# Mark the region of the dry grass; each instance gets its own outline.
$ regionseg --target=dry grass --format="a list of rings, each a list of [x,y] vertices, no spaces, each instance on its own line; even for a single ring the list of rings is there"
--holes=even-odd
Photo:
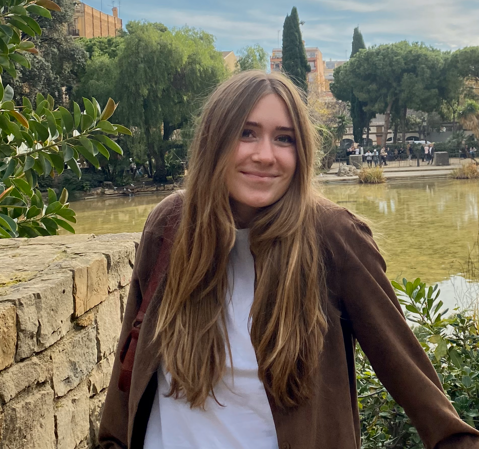
[[[451,177],[455,179],[479,179],[479,167],[476,163],[471,161],[463,165],[459,168],[454,170],[451,174]]]
[[[378,184],[386,182],[386,179],[384,175],[383,169],[379,167],[370,168],[363,166],[358,174],[359,182],[361,183],[374,184]]]

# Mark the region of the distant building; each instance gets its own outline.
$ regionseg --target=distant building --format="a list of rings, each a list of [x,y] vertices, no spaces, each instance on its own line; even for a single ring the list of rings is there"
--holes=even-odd
[[[308,62],[311,68],[311,72],[308,75],[308,83],[310,87],[314,87],[320,91],[324,91],[326,86],[324,74],[324,66],[321,51],[316,47],[308,47],[305,49]],[[270,67],[271,71],[282,71],[282,49],[277,48],[272,50],[272,55],[270,58]]]
[[[324,62],[324,68],[325,86],[325,90],[330,91],[330,84],[334,79],[333,73],[336,68],[342,65],[348,61],[334,61],[330,60]]]
[[[236,69],[237,58],[233,51],[221,51],[224,61],[225,65],[230,72],[234,72]]]
[[[68,34],[75,37],[84,37],[88,38],[99,37],[114,37],[122,27],[122,20],[118,16],[118,7],[112,7],[112,15],[104,13],[81,2],[76,2],[73,23],[68,26]]]

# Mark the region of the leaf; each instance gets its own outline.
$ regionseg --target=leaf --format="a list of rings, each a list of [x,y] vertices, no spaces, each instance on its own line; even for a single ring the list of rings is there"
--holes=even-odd
[[[41,193],[38,189],[35,189],[35,193],[33,197],[32,195],[31,201],[31,205],[37,206],[39,209],[43,210],[44,206],[43,199]]]
[[[42,211],[36,206],[31,206],[28,210],[26,216],[27,219],[30,219],[38,216]]]
[[[50,188],[48,188],[48,202],[49,204],[53,203],[57,201],[57,196],[54,190]]]
[[[82,146],[75,146],[75,147],[80,154],[90,163],[96,168],[98,169],[100,166],[98,159],[90,152],[85,148]]]
[[[49,10],[60,12],[61,10],[60,6],[50,0],[37,0],[36,3],[36,5],[41,6]]]
[[[418,314],[419,313],[418,309],[413,305],[409,304],[407,306],[406,304],[406,309],[411,312],[414,313]]]
[[[49,132],[47,128],[37,121],[31,120],[29,122],[31,129],[33,129],[37,136],[37,140],[43,142],[44,142],[48,141],[49,137]]]
[[[51,13],[45,8],[41,6],[34,4],[33,4],[26,7],[29,13],[35,14],[50,19],[52,18]]]
[[[53,218],[53,219],[57,224],[58,225],[69,232],[75,234],[75,230],[74,229],[70,224],[65,221],[58,218]]]
[[[48,108],[49,104],[47,100],[44,99],[40,102],[37,101],[37,107],[35,111],[37,115],[41,116],[44,112],[45,108]]]
[[[450,348],[449,351],[449,356],[453,364],[459,369],[463,368],[462,367],[462,361],[459,353],[454,348]]]
[[[42,30],[41,29],[37,22],[32,18],[28,16],[23,16],[22,19],[37,35],[41,35],[42,34]]]
[[[28,182],[23,179],[19,178],[14,178],[13,180],[12,178],[12,183],[23,193],[29,197],[33,196],[33,192]]]
[[[80,135],[79,140],[82,146],[88,150],[89,152],[93,154],[94,152],[93,145],[91,141],[86,137],[85,136],[81,136]]]
[[[105,157],[108,161],[110,158],[110,154],[109,152],[101,143],[94,140],[92,140],[92,142],[97,151],[97,153],[99,153]]]
[[[0,32],[2,32],[9,41],[13,36],[13,29],[7,25],[1,24],[0,27]]]
[[[445,356],[447,353],[447,344],[446,340],[442,339],[441,339],[436,348],[434,352],[435,357],[438,362],[439,362],[441,358]]]
[[[17,231],[17,225],[15,221],[10,217],[8,215],[0,214],[0,225],[2,225],[5,229],[9,230],[15,235]]]
[[[74,128],[74,123],[73,118],[69,111],[65,108],[61,106],[60,105],[59,109],[66,132],[66,133],[70,133]]]
[[[7,44],[1,36],[0,39],[0,52],[3,54],[8,55],[9,51]]]
[[[26,159],[24,167],[24,171],[27,171],[31,169],[34,165],[35,160],[30,156],[27,156]]]
[[[93,123],[93,119],[88,115],[86,114],[82,114],[81,117],[81,124],[80,122],[82,132],[83,132],[89,129]]]
[[[36,104],[38,108],[38,105],[42,103],[42,102],[46,100],[45,99],[41,93],[37,93],[36,98]]]
[[[102,143],[115,152],[123,156],[123,152],[120,146],[115,142],[108,137],[103,135],[95,135],[94,138]]]
[[[98,116],[102,115],[101,114],[101,108],[97,100],[93,97],[92,98],[92,102],[95,107],[97,115]]]
[[[12,238],[12,235],[7,232],[0,224],[0,238]]]
[[[49,232],[51,235],[55,235],[58,228],[58,226],[51,218],[47,217],[42,217],[41,222]]]
[[[76,223],[76,219],[75,217],[76,215],[74,211],[70,209],[65,208],[61,208],[56,214],[67,220],[71,222]]]
[[[74,125],[76,130],[80,124],[81,116],[81,111],[79,106],[78,103],[74,102],[73,101],[74,117]]]
[[[1,78],[0,80],[0,103],[3,99],[4,93],[4,88],[2,83],[1,82]]]
[[[55,169],[59,175],[63,173],[64,169],[64,161],[63,157],[59,154],[54,154],[50,153],[48,155]]]
[[[43,173],[45,177],[50,175],[52,168],[50,161],[46,158],[45,159],[44,153],[40,152],[38,154],[38,159],[41,164],[43,168]]]
[[[9,101],[13,100],[14,96],[14,89],[9,85],[7,85],[4,90],[3,102],[4,101]]]
[[[77,162],[73,157],[72,159],[68,160],[67,163],[68,165],[75,174],[80,179],[82,174],[81,171],[81,170]]]
[[[132,136],[132,132],[127,128],[121,125],[115,124],[113,126],[116,130],[118,133],[127,135]]]
[[[53,110],[55,102],[53,97],[49,94],[47,96],[47,100],[49,105],[49,109],[52,110]]]
[[[115,104],[114,100],[111,98],[109,98],[107,103],[100,117],[100,120],[105,121],[103,120],[108,120],[113,114],[117,108],[118,104]]]
[[[65,204],[68,200],[68,190],[65,188],[63,188],[61,195],[59,200],[62,205],[66,205]]]
[[[435,334],[429,337],[429,341],[434,344],[438,344],[442,339],[441,335],[437,334]]]
[[[54,201],[54,202],[49,204],[46,209],[45,211],[45,215],[53,214],[55,213],[62,208],[62,204],[58,201]]]
[[[84,97],[83,96],[83,100],[85,108],[86,113],[94,120],[96,119],[96,111],[91,101],[88,99]]]
[[[10,177],[13,172],[14,172],[16,165],[16,161],[15,159],[11,159],[4,174],[2,179],[5,180]]]
[[[65,143],[62,143],[62,147],[63,157],[64,162],[68,162],[69,161],[73,158],[74,154],[73,149]]]
[[[12,110],[14,111],[9,111],[9,114],[15,118],[18,122],[26,128],[28,129],[29,128],[29,124],[27,119],[20,113],[18,111]]]
[[[22,55],[18,53],[12,53],[9,55],[10,59],[24,67],[28,69],[32,68],[31,67],[31,65],[29,61]]]
[[[3,110],[7,110],[10,111],[14,110],[15,106],[15,104],[11,100],[9,101],[4,101],[1,106]]]
[[[31,37],[35,37],[35,32],[23,21],[18,18],[9,18],[9,19],[8,23],[14,27],[15,27],[27,34]]]
[[[472,383],[470,376],[463,376],[462,378],[462,382],[465,387],[467,388],[471,387]]]
[[[45,108],[44,113],[47,120],[49,132],[52,139],[54,139],[59,136],[57,135],[59,134],[57,129],[56,122],[55,118],[51,111]]]
[[[99,121],[95,126],[105,132],[112,134],[116,134],[117,132],[113,125],[107,121]]]

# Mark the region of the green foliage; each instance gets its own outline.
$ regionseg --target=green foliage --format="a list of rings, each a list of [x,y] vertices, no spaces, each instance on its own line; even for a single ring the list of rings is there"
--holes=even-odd
[[[362,141],[364,129],[369,126],[370,118],[370,114],[365,109],[367,103],[360,101],[351,91],[350,108],[350,114],[352,119],[354,142],[359,143]],[[366,48],[362,34],[357,26],[354,30],[352,45],[351,59],[361,50]]]
[[[458,168],[452,171],[450,176],[455,179],[479,179],[479,167],[475,162],[470,162],[462,165]]]
[[[116,105],[110,98],[103,111],[96,100],[83,99],[84,110],[75,102],[72,113],[62,106],[56,107],[54,98],[49,94],[46,98],[38,92],[35,99],[35,108],[26,96],[19,108],[13,103],[14,91],[12,87],[1,82],[0,91],[0,238],[21,237],[31,237],[56,234],[60,227],[74,233],[71,223],[75,223],[75,213],[69,208],[68,191],[64,188],[59,198],[53,189],[48,189],[48,196],[44,198],[38,188],[39,176],[50,177],[63,173],[67,166],[77,177],[81,176],[79,161],[99,168],[99,155],[109,159],[111,151],[122,154],[121,147],[106,135],[130,134],[129,130],[120,125],[113,125],[108,120],[116,109]],[[51,1],[41,0],[37,4],[17,1],[15,6],[4,5],[2,12],[8,24],[0,26],[0,39],[7,50],[1,55],[1,71],[5,70],[15,77],[13,61],[17,62],[16,54],[27,50],[34,52],[35,48],[25,36],[33,37],[42,33],[38,23],[29,16],[30,10],[48,17],[50,13],[39,4],[58,12],[59,6]]]
[[[269,57],[267,52],[258,44],[252,46],[247,46],[240,50],[237,65],[236,71],[238,72],[257,69],[262,70],[266,70],[268,66]]]
[[[296,85],[307,93],[308,88],[307,81],[307,75],[311,70],[307,60],[305,49],[300,28],[300,23],[298,13],[296,7],[293,7],[290,15],[287,15],[283,26],[282,64],[283,71],[287,74]]]
[[[61,10],[53,10],[49,19],[50,12],[44,8],[28,1],[27,11],[33,16],[28,18],[30,21],[34,17],[42,34],[35,33],[34,37],[24,33],[23,46],[32,46],[33,53],[23,52],[21,56],[26,59],[27,63],[21,59],[16,58],[18,76],[4,75],[4,82],[11,85],[15,92],[15,102],[20,105],[22,97],[28,97],[33,104],[37,94],[41,93],[45,95],[50,94],[56,102],[64,106],[68,104],[68,96],[76,83],[78,75],[84,68],[87,57],[86,53],[74,38],[67,35],[66,29],[73,20],[74,8],[74,0],[58,0],[58,4]],[[46,18],[44,11],[47,11]]]
[[[83,48],[87,53],[89,59],[92,59],[103,56],[107,56],[108,58],[113,59],[117,58],[123,49],[124,45],[124,41],[123,37],[106,37],[84,38],[79,38],[77,41]]]
[[[473,312],[467,311],[446,316],[448,309],[444,310],[438,286],[428,287],[418,278],[412,283],[404,279],[402,284],[393,282],[401,304],[405,309],[408,320],[416,324],[413,330],[436,370],[446,393],[461,418],[475,428],[479,428],[479,333],[477,319]],[[362,351],[357,352],[357,380],[360,410],[362,421],[362,448],[367,449],[375,449],[379,447],[402,448],[419,448],[423,447],[416,431],[402,409],[392,398],[378,380],[372,367]]]
[[[221,54],[214,48],[214,38],[210,34],[187,27],[170,31],[161,24],[129,22],[127,26],[128,34],[125,38],[124,48],[118,58],[118,69],[117,96],[120,101],[119,115],[121,119],[139,135],[144,144],[142,151],[135,154],[135,159],[142,162],[151,161],[155,164],[155,181],[166,182],[165,152],[170,148],[170,139],[178,137],[176,131],[182,129],[188,125],[199,110],[204,99],[227,75]]]

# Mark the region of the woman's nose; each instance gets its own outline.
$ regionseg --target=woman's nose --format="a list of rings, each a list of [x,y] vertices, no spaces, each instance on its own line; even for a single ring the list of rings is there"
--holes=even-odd
[[[256,146],[255,151],[252,157],[254,161],[259,162],[266,164],[273,163],[275,159],[274,152],[274,145],[270,138],[266,138],[260,140]]]

